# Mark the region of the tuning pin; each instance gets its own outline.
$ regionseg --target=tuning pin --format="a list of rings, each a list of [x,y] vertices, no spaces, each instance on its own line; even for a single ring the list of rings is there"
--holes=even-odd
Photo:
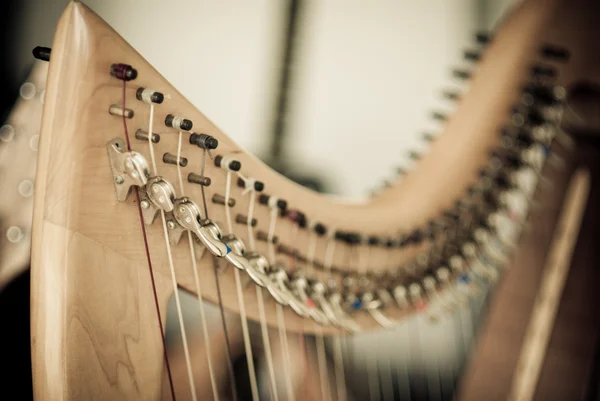
[[[224,205],[226,204],[225,197],[221,195],[217,194],[214,194],[212,198],[212,202],[216,204]],[[230,197],[227,201],[227,206],[230,207],[234,207],[236,203],[235,199],[231,198]]]
[[[528,106],[533,106],[534,104],[549,105],[555,102],[555,98],[551,87],[547,85],[538,85],[531,83],[526,85],[521,96],[522,103]]]
[[[442,96],[446,99],[450,100],[451,101],[458,101],[460,98],[460,94],[458,91],[450,90],[446,90],[442,92]]]
[[[121,63],[115,63],[110,66],[110,75],[116,78],[121,80],[126,81],[134,80],[137,76],[137,71],[130,65],[125,64]]]
[[[123,117],[129,119],[133,118],[134,114],[134,110],[127,108],[125,108],[119,105],[114,104],[109,107],[109,114],[113,115],[114,116]]]
[[[239,161],[232,158],[225,156],[221,156],[219,155],[215,157],[214,162],[215,166],[218,167],[225,169],[227,171],[233,172],[238,171],[241,169],[241,164]]]
[[[452,72],[452,76],[461,80],[469,80],[471,77],[472,73],[469,71],[461,69],[453,69]]]
[[[394,288],[393,293],[394,298],[401,309],[403,309],[409,306],[408,297],[408,292],[405,286],[401,285],[399,285]]]
[[[533,66],[531,69],[531,74],[536,78],[555,78],[558,74],[557,69],[551,66],[538,64],[538,65]]]
[[[547,44],[543,46],[541,50],[541,55],[545,58],[549,59],[553,61],[567,62],[570,57],[570,52],[566,49],[561,47]]]
[[[187,178],[188,182],[198,184],[202,186],[210,186],[211,182],[211,178],[209,177],[203,176],[192,172],[190,173],[189,173]]]
[[[153,103],[157,104],[161,104],[164,100],[164,95],[161,93],[152,89],[139,87],[136,93],[136,98],[141,101],[148,104]]]
[[[253,190],[257,192],[261,192],[264,188],[264,183],[260,181],[253,179],[249,178],[245,179],[239,177],[237,181],[237,186],[244,189],[245,190],[249,190],[247,191]]]
[[[410,150],[407,154],[409,159],[413,161],[417,161],[421,159],[422,155],[418,152],[414,150]]]
[[[491,34],[484,32],[479,32],[475,34],[475,38],[476,42],[482,45],[486,45],[490,43],[492,39],[492,38]]]
[[[431,113],[431,117],[435,120],[438,121],[443,122],[447,121],[448,117],[446,114],[438,111],[435,111]]]
[[[39,60],[46,61],[48,62],[50,60],[51,52],[51,48],[39,46],[38,46],[34,48],[32,52],[34,57]]]
[[[265,194],[261,194],[259,197],[259,203],[267,206],[271,209],[275,208],[279,209],[282,213],[287,209],[287,201],[278,198],[274,196],[270,196]]]
[[[408,289],[409,291],[411,302],[417,311],[423,311],[427,308],[427,304],[422,295],[423,291],[421,284],[415,283],[410,284]]]
[[[438,136],[432,133],[423,133],[422,136],[423,140],[427,142],[431,142],[435,140],[437,137]]]
[[[480,61],[481,55],[482,54],[478,51],[474,50],[465,50],[463,53],[463,55],[466,60],[475,62]]]
[[[165,119],[165,125],[168,127],[184,131],[189,131],[192,129],[193,125],[192,121],[188,119],[170,114],[168,114]]]
[[[218,140],[212,136],[205,134],[192,133],[189,138],[189,143],[197,146],[202,149],[211,150],[215,150],[218,146]]]
[[[135,138],[139,140],[145,141],[147,142],[149,138],[148,132],[145,131],[141,129],[138,129],[135,134]],[[160,139],[160,135],[155,133],[152,134],[152,139],[151,139],[153,143],[159,143]]]
[[[163,158],[163,162],[169,164],[182,166],[180,167],[186,167],[188,163],[188,159],[184,157],[179,157],[170,153],[166,152],[168,153],[164,153]]]
[[[439,308],[434,308],[431,301],[435,299],[440,304],[442,300],[438,293],[436,288],[437,284],[435,279],[431,276],[427,276],[423,278],[423,287],[427,295],[430,300],[430,309],[429,307],[427,315],[429,319],[432,323],[438,322],[440,318],[439,313],[435,310]]]

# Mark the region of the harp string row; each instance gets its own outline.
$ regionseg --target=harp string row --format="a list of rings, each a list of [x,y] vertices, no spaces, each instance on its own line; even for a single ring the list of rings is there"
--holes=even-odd
[[[290,281],[291,269],[276,265],[275,254],[277,207],[276,196],[269,197],[267,204],[270,210],[269,232],[266,236],[269,258],[247,254],[240,239],[235,236],[228,207],[231,194],[231,176],[235,171],[241,179],[240,166],[231,157],[223,156],[214,163],[227,171],[224,207],[229,231],[225,242],[218,226],[209,220],[203,191],[205,219],[201,219],[198,207],[196,229],[185,226],[191,246],[192,230],[216,257],[224,257],[235,266],[236,282],[242,320],[246,319],[242,297],[239,270],[244,270],[257,285],[257,294],[261,286],[266,287],[277,302],[278,323],[284,358],[284,367],[289,399],[293,399],[288,345],[282,306],[289,306],[302,317],[310,316],[322,324],[318,317],[326,317],[326,322],[351,332],[360,330],[352,318],[355,311],[367,311],[379,322],[394,322],[383,315],[385,309],[396,302],[398,307],[427,311],[417,319],[437,320],[444,310],[457,308],[461,311],[468,299],[498,279],[519,235],[543,166],[552,156],[550,150],[555,134],[564,135],[557,127],[562,111],[560,88],[554,88],[554,103],[538,109],[528,96],[519,111],[512,117],[513,131],[506,136],[509,140],[521,139],[519,130],[523,125],[531,143],[516,145],[508,140],[492,158],[488,167],[482,171],[480,179],[454,208],[447,210],[445,215],[414,231],[387,242],[386,260],[392,259],[392,252],[410,245],[420,247],[416,258],[398,268],[378,274],[368,272],[371,251],[376,244],[365,240],[366,235],[338,232],[314,222],[309,224],[309,243],[305,259],[292,247],[293,261],[302,260],[309,267],[325,271],[325,282],[310,277],[307,297],[299,297],[298,278],[295,271],[294,280]],[[333,266],[335,246],[338,241],[352,248],[356,243],[358,235],[359,264],[357,272]],[[345,395],[345,381],[340,338],[333,338],[335,371],[338,398]],[[326,388],[324,346],[320,346],[317,334],[317,350],[319,354],[319,369],[322,395],[330,392]],[[251,198],[247,226],[251,250],[254,255],[254,233],[252,227],[255,191],[245,191]],[[326,233],[324,263],[314,260],[318,236]],[[340,275],[357,278],[355,286],[337,285]],[[244,334],[251,378],[253,370],[247,326]],[[379,397],[379,380],[370,382],[372,400]],[[190,121],[172,116],[173,127],[181,128]],[[442,392],[439,370],[438,380],[428,392]],[[176,163],[181,194],[184,195],[180,163]],[[160,208],[164,232],[167,237],[165,210]],[[151,140],[148,134],[154,173],[156,169]],[[177,155],[177,161],[181,160],[181,131]],[[256,382],[253,387],[253,399],[259,399]],[[274,381],[271,373],[271,392],[276,396]],[[150,187],[137,185],[148,193]],[[268,336],[262,339],[267,349]],[[461,322],[461,336],[466,340]],[[192,200],[185,198],[186,203],[194,205]],[[186,331],[181,327],[184,340]],[[151,123],[148,132],[153,132]]]

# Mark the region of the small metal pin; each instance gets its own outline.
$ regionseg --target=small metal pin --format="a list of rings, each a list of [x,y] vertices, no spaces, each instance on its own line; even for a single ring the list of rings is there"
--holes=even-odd
[[[47,61],[47,63],[50,59],[51,53],[51,48],[39,46],[37,46],[33,49],[32,53],[34,57],[35,58],[43,61]]]
[[[543,78],[555,78],[558,74],[557,69],[551,66],[547,65],[535,65],[535,66],[531,68],[531,73],[534,77]]]
[[[113,115],[114,116],[124,117],[128,119],[132,119],[134,115],[134,111],[132,109],[124,108],[118,105],[114,104],[110,106],[109,110],[109,114]]]
[[[178,159],[177,155],[174,155],[170,153],[165,153],[163,156],[163,162],[166,163],[175,165],[179,164],[182,167],[186,167],[188,163],[188,162],[187,158],[183,157],[181,157]]]
[[[248,223],[248,217],[240,214],[238,214],[235,219],[236,223],[247,225]],[[253,218],[250,225],[254,228],[257,224],[257,219],[255,218]]]
[[[475,34],[475,38],[476,42],[483,45],[487,44],[492,41],[492,36],[488,33],[483,32],[479,32]]]
[[[427,142],[431,142],[436,139],[437,136],[435,134],[429,133],[423,133],[422,138]]]
[[[259,241],[269,242],[269,238],[268,234],[263,231],[257,231],[256,236]],[[277,244],[278,240],[278,237],[273,235],[271,243],[276,244]]]
[[[188,182],[198,184],[202,186],[210,186],[211,182],[211,178],[209,177],[203,176],[199,174],[193,173],[189,173],[188,176]]]
[[[472,73],[469,71],[458,69],[453,69],[452,72],[452,76],[459,79],[463,80],[467,80],[471,78]]]
[[[421,159],[422,155],[418,152],[414,150],[412,150],[408,152],[408,158],[411,160],[415,161]]]
[[[138,129],[135,134],[135,138],[139,140],[146,141],[147,143],[148,139],[148,132],[144,130],[140,129]],[[152,142],[155,143],[159,143],[160,139],[160,135],[153,132],[152,137]]]
[[[221,195],[218,194],[214,194],[212,198],[212,202],[216,204],[226,205],[225,204],[225,197]],[[229,198],[228,202],[228,206],[230,207],[234,207],[236,203],[234,198]]]
[[[479,61],[481,58],[481,53],[477,51],[473,50],[465,50],[463,54],[465,59],[471,61]]]
[[[435,120],[440,121],[447,121],[448,117],[447,115],[443,113],[438,111],[435,111],[431,113],[431,117]]]
[[[541,51],[542,57],[555,61],[565,62],[569,60],[570,56],[570,52],[566,49],[557,46],[551,45],[546,45],[542,47]]]
[[[451,90],[446,90],[442,92],[442,96],[446,99],[453,101],[457,101],[460,99],[460,95],[459,92]]]

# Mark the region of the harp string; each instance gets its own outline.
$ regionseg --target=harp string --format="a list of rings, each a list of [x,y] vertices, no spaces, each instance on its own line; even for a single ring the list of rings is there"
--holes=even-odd
[[[198,273],[194,243],[191,231],[187,231],[188,242],[192,264],[192,269],[195,281],[200,318],[206,352],[209,375],[214,400],[219,401],[220,398],[213,368],[210,339],[206,321],[204,304],[202,300],[202,291]],[[185,196],[183,180],[181,170],[181,166],[179,162],[181,159],[182,137],[182,133],[180,130],[178,137],[177,162],[177,169],[181,195]],[[201,259],[207,249],[203,247],[200,256],[199,254],[199,259]],[[151,126],[148,131],[152,133]],[[152,137],[150,133],[149,138]]]
[[[192,367],[187,337],[179,294],[178,290],[174,264],[166,220],[165,211],[161,208],[160,210],[163,232],[169,265],[174,294],[179,325],[183,346],[190,389],[192,400],[197,401],[194,377]],[[150,102],[148,141],[153,169],[155,176],[159,176],[155,158],[155,154],[153,146],[152,135],[154,112],[154,105]],[[178,159],[177,164],[180,164]]]
[[[143,237],[147,262],[150,275],[151,283],[156,311],[163,350],[163,358],[165,362],[172,400],[175,401],[176,399],[170,365],[168,357],[165,337],[160,309],[152,265],[145,226],[143,219],[142,211],[140,202],[139,189],[135,188],[136,199],[139,219]],[[125,138],[128,151],[131,151],[131,145],[127,127],[125,113],[122,117]],[[122,98],[123,108],[126,108],[126,80],[122,80],[123,84],[122,89]]]
[[[291,367],[290,352],[282,304],[277,303],[276,308],[277,322],[280,342],[282,351],[284,380],[286,385],[287,399],[291,401],[295,400],[294,388],[293,388]],[[271,266],[275,266],[276,264],[274,241],[277,218],[279,210],[276,204],[277,202],[270,201],[269,208],[270,208],[269,217],[269,230],[267,238],[269,257]]]
[[[344,365],[342,352],[341,335],[337,335],[332,338],[333,353],[335,376],[336,380],[337,398],[339,400],[346,400],[347,398],[345,376]],[[332,276],[331,273],[331,269],[333,262],[336,242],[334,238],[335,229],[330,229],[328,236],[324,266],[327,277],[327,280],[331,280]]]
[[[230,380],[231,394],[234,401],[238,401],[235,372],[233,366],[233,356],[231,348],[231,343],[227,326],[224,308],[222,300],[222,296],[219,278],[219,260],[217,256],[213,256],[213,271],[215,279],[215,284],[222,327],[225,340],[227,359],[227,367]],[[203,206],[205,213],[205,217],[208,221],[209,217],[205,193],[204,186],[201,186],[201,194]],[[201,163],[201,175],[204,176],[206,160],[207,149],[203,148]]]
[[[252,397],[253,401],[259,401],[259,395],[256,375],[253,357],[253,353],[252,349],[244,300],[243,291],[239,269],[234,267],[235,282],[241,321],[242,331],[247,362],[248,371]],[[227,171],[225,189],[225,199],[224,203],[227,225],[229,233],[233,233],[233,227],[231,217],[231,213],[229,209],[229,205],[231,182],[231,171]]]
[[[268,329],[264,305],[264,300],[262,288],[258,285],[255,285],[258,304],[260,328],[268,371],[271,396],[273,401],[278,401],[279,397],[277,389],[275,374]],[[251,251],[255,250],[254,230],[252,224],[254,213],[256,193],[253,183],[248,187],[243,192],[249,196],[249,202],[246,225],[247,227],[249,243],[249,247]],[[247,184],[248,179],[238,172],[238,176]]]
[[[324,401],[331,401],[331,395],[329,385],[327,369],[327,359],[325,351],[325,341],[322,328],[317,324],[315,332],[315,341],[319,374],[319,378],[321,394]],[[308,236],[307,259],[307,266],[314,266],[314,259],[316,251],[316,236],[312,229],[308,229]]]
[[[377,368],[377,354],[368,352],[366,354],[367,377],[370,401],[380,401],[380,392]],[[368,272],[369,248],[358,245],[358,271],[366,276]]]

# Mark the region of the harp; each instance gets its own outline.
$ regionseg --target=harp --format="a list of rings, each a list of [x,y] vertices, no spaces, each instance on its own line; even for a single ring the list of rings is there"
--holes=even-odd
[[[326,337],[332,344],[332,369],[319,357],[315,364],[322,399],[348,399],[342,338],[364,332],[387,329],[415,315],[437,320],[500,280],[515,251],[547,158],[557,155],[568,160],[570,139],[560,125],[569,91],[575,83],[598,84],[600,67],[593,54],[594,2],[525,1],[494,36],[458,109],[431,147],[399,181],[364,203],[350,203],[311,192],[288,181],[239,148],[201,113],[193,108],[164,78],[93,12],[79,2],[70,2],[61,18],[53,44],[39,150],[34,213],[32,256],[32,344],[34,391],[37,399],[151,399],[177,397],[163,335],[166,303],[178,287],[240,315],[250,381],[249,399],[259,400],[247,321],[260,321],[264,353],[273,352],[268,336],[278,338],[285,356],[292,333],[314,334],[318,349]],[[188,387],[180,391],[191,400],[220,395],[212,376],[210,388],[198,389],[189,349],[184,350]],[[297,399],[297,390],[286,380],[281,399]],[[288,355],[281,367],[288,378],[295,362]],[[518,251],[515,263],[526,259],[526,253]],[[186,329],[181,325],[182,343],[187,344]],[[271,376],[271,398],[278,395]],[[211,356],[206,362],[213,365],[222,362]]]

